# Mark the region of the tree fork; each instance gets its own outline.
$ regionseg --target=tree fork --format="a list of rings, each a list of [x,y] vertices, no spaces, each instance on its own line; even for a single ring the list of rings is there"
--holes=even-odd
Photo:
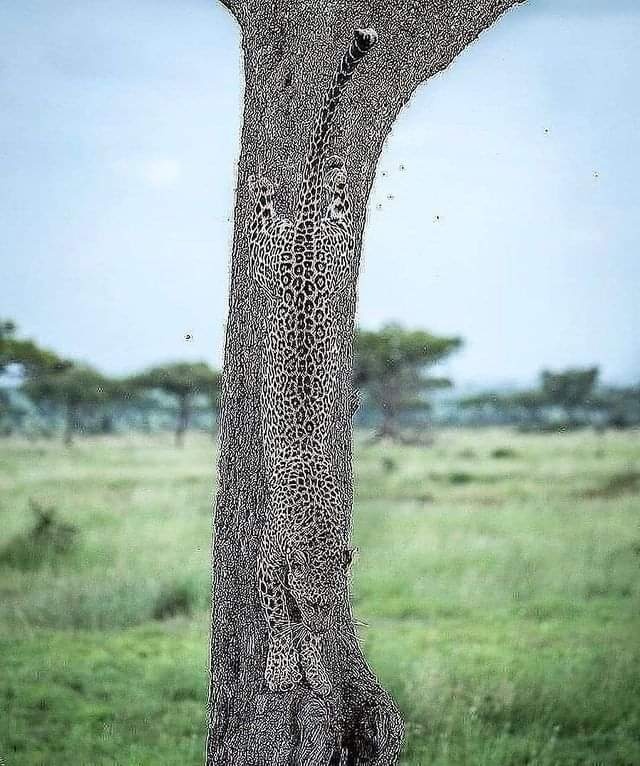
[[[366,663],[355,635],[347,593],[341,595],[337,624],[323,648],[323,660],[334,682],[332,694],[320,699],[304,684],[287,693],[269,691],[264,680],[268,633],[257,595],[255,570],[258,545],[265,520],[266,487],[261,448],[260,401],[260,354],[264,300],[247,279],[248,242],[246,232],[251,209],[247,178],[258,171],[277,182],[275,202],[280,210],[294,210],[308,139],[321,101],[336,64],[356,27],[374,27],[381,39],[370,60],[365,61],[338,109],[330,151],[347,159],[353,215],[357,234],[351,283],[338,302],[340,368],[345,384],[335,412],[333,462],[336,475],[350,498],[352,489],[350,417],[353,409],[350,380],[357,277],[366,205],[380,151],[394,121],[418,85],[446,67],[460,51],[518,0],[375,0],[328,0],[320,13],[314,0],[282,0],[276,4],[257,0],[222,0],[241,27],[245,77],[244,114],[238,170],[220,425],[219,486],[216,503],[213,554],[213,595],[209,702],[206,766],[291,766],[297,764],[324,766],[394,766],[399,755],[404,727],[399,712]]]

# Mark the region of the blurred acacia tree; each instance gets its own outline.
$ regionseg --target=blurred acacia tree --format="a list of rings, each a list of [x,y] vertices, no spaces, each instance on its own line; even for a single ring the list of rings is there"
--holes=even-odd
[[[176,398],[178,409],[175,430],[175,437],[176,445],[182,446],[185,432],[188,428],[196,396],[201,395],[207,398],[211,404],[212,411],[219,403],[220,381],[220,372],[211,368],[206,362],[175,362],[151,368],[144,372],[130,378],[127,384],[138,389],[158,389]]]
[[[0,373],[4,373],[13,365],[20,367],[20,374],[28,379],[46,371],[59,370],[70,364],[55,353],[39,346],[34,341],[16,337],[18,330],[14,321],[6,319],[0,319]]]
[[[16,323],[9,319],[0,319],[0,374],[7,385],[0,386],[0,420],[3,425],[3,432],[11,433],[15,424],[21,425],[29,409],[16,395],[18,383],[35,380],[38,376],[64,370],[70,363],[51,351],[40,347],[32,340],[18,337],[18,329]]]
[[[461,409],[472,412],[472,419],[477,419],[481,423],[517,424],[535,428],[544,420],[544,411],[546,402],[541,391],[536,389],[511,392],[483,392],[460,399],[458,403]]]
[[[640,385],[635,386],[620,387],[608,386],[600,389],[590,398],[594,408],[605,414],[606,419],[605,424],[615,428],[628,428],[640,425]]]
[[[27,379],[22,387],[26,394],[41,408],[48,406],[63,406],[65,414],[64,442],[68,445],[72,443],[74,433],[81,425],[83,415],[95,412],[96,408],[119,395],[119,385],[90,366],[66,361],[61,368],[43,370]]]
[[[570,368],[560,371],[543,370],[540,374],[539,385],[534,389],[515,392],[485,392],[462,399],[459,403],[463,409],[474,410],[487,422],[508,422],[536,428],[556,427],[574,427],[590,423],[596,424],[606,422],[623,424],[636,422],[638,393],[636,388],[610,388],[598,389],[599,367]],[[561,420],[556,416],[559,409],[561,413]]]
[[[461,347],[464,341],[459,337],[438,336],[423,330],[409,330],[395,323],[389,323],[377,331],[357,329],[354,339],[354,384],[364,390],[368,400],[382,418],[381,424],[376,433],[376,438],[407,439],[402,433],[401,424],[404,415],[428,410],[430,406],[427,396],[429,391],[450,387],[453,383],[447,378],[429,376],[429,368],[444,360]]]
[[[555,372],[544,369],[541,374],[541,392],[544,401],[550,405],[560,407],[565,413],[568,423],[574,424],[579,422],[581,413],[588,409],[592,404],[593,397],[599,374],[599,367],[592,367],[588,368],[569,368],[565,370]]]

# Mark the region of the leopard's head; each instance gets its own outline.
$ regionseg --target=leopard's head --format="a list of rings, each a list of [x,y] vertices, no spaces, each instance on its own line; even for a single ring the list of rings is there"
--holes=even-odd
[[[354,551],[341,542],[337,545],[332,545],[325,540],[321,544],[309,542],[292,550],[288,556],[288,586],[299,610],[302,623],[308,631],[317,634],[326,632],[331,626],[338,596],[344,591]]]

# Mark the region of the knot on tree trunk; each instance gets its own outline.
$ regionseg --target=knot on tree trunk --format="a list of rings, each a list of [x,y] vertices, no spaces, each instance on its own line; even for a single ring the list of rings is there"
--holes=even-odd
[[[404,723],[398,710],[389,702],[383,706],[378,705],[369,712],[368,716],[361,721],[361,727],[357,734],[357,741],[356,752],[366,753],[366,757],[357,763],[370,764],[374,766],[385,766],[389,764],[395,764],[399,756],[404,737]]]

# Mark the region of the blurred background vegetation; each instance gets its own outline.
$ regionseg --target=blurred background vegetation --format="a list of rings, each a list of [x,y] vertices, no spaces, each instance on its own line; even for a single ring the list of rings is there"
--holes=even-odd
[[[635,386],[601,386],[597,367],[541,371],[538,387],[525,390],[478,391],[471,395],[456,393],[450,378],[434,375],[432,369],[463,347],[463,338],[438,336],[422,329],[408,329],[397,323],[389,323],[376,330],[357,330],[354,345],[354,385],[359,393],[360,405],[356,414],[356,426],[374,430],[374,438],[405,442],[430,442],[432,425],[460,426],[511,425],[523,430],[567,430],[584,427],[625,429],[640,426],[640,383]],[[135,431],[150,433],[172,430],[179,446],[189,428],[216,434],[220,402],[220,373],[205,362],[170,362],[122,378],[110,377],[84,363],[71,360],[22,337],[13,321],[0,320],[0,435],[21,435],[29,438],[62,436],[69,445],[76,435],[114,434]]]
[[[367,657],[401,706],[408,725],[403,765],[487,764],[493,766],[607,764],[623,766],[640,763],[640,459],[638,387],[603,387],[596,368],[542,371],[536,388],[462,393],[437,368],[450,354],[463,353],[463,339],[389,324],[376,331],[360,330],[356,335],[354,382],[362,402],[355,416],[355,482],[354,541],[361,551],[353,569],[353,603]],[[8,765],[119,764],[201,764],[204,738],[210,596],[210,547],[220,375],[205,363],[168,363],[118,379],[38,345],[7,319],[1,323],[0,456],[0,754]]]

